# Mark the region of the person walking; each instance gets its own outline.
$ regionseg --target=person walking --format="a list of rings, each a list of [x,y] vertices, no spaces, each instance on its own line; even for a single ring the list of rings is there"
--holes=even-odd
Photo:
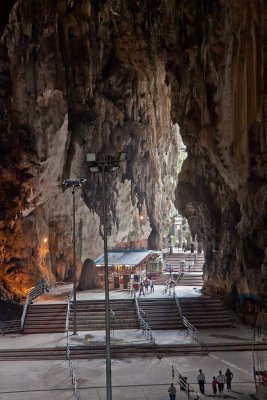
[[[227,391],[230,391],[231,389],[231,382],[233,378],[233,374],[230,370],[228,367],[225,373],[225,377],[227,386]]]
[[[206,381],[205,380],[205,376],[203,372],[202,373],[202,369],[199,369],[199,373],[197,377],[197,381],[199,385],[200,391],[203,394],[205,394],[205,385]]]
[[[145,293],[148,293],[149,282],[148,278],[145,278],[144,283]]]
[[[145,296],[144,287],[144,283],[142,280],[140,283],[140,287],[139,296],[140,297],[142,293],[144,297]]]
[[[152,278],[150,280],[150,293],[152,293],[153,292],[154,294],[154,282]]]
[[[214,396],[216,396],[217,392],[217,386],[218,382],[215,376],[213,377],[212,386]]]
[[[218,376],[217,374],[218,388],[218,389],[220,396],[220,398],[223,394],[224,387],[225,377],[222,373],[220,369]]]
[[[190,274],[191,270],[192,268],[193,270],[193,261],[189,261],[189,268],[188,269]]]
[[[173,383],[171,383],[171,385],[168,390],[170,400],[176,400],[176,389]]]

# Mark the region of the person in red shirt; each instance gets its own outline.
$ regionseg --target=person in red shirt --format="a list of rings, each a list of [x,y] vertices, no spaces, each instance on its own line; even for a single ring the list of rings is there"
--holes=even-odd
[[[216,395],[217,391],[217,386],[218,382],[215,376],[214,375],[212,383],[212,387],[214,395]]]

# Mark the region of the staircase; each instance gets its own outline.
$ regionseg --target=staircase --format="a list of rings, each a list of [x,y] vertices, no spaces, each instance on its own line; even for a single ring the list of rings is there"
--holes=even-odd
[[[27,313],[24,325],[23,333],[27,334],[38,333],[60,333],[65,331],[66,320],[67,308],[67,304],[33,304],[28,307]]]
[[[189,272],[189,264],[190,266],[190,272],[195,272],[201,274],[202,274],[203,269],[203,265],[205,261],[204,257],[204,253],[199,254],[193,253],[187,253],[181,252],[183,253],[175,253],[167,256],[166,260],[166,264],[171,267],[172,272],[180,272],[181,268],[181,267],[184,263],[183,270],[185,272]]]
[[[157,285],[164,285],[167,280],[170,279],[171,275],[167,274],[156,274],[153,276],[154,284]]]
[[[76,322],[77,330],[81,331],[98,330],[105,330],[105,300],[93,300],[91,301],[77,301],[76,306]],[[110,323],[111,329],[137,329],[138,327],[134,300],[131,299],[127,300],[118,300],[109,300],[110,312]],[[70,316],[70,329],[72,329],[73,323],[73,310]]]
[[[184,260],[185,264],[185,266],[190,264],[188,262],[193,263],[194,259],[194,254],[190,253],[186,253],[182,252],[183,253],[175,253],[167,256],[166,260],[166,264],[169,266],[171,266],[171,271],[175,273],[176,271],[176,273],[181,271],[181,264]],[[186,271],[187,269],[188,268],[183,269]]]
[[[203,269],[203,265],[205,261],[204,257],[204,253],[202,253],[197,255],[196,260],[194,264],[192,269],[191,270],[192,272],[201,273],[202,273]]]
[[[143,298],[138,300],[139,307],[146,313],[145,319],[149,326],[153,330],[162,330],[183,329],[183,326],[176,303],[174,299],[145,299]]]
[[[189,274],[183,274],[177,282],[177,285],[180,286],[203,286],[203,278],[202,274],[191,273]]]
[[[221,328],[230,327],[232,323],[223,303],[217,298],[212,298],[208,296],[202,296],[204,297],[188,298],[179,298],[179,302],[181,307],[182,315],[193,325],[197,328]]]

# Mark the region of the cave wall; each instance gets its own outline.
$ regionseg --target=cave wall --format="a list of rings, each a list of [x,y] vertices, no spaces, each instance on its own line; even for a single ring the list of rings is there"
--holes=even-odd
[[[203,2],[203,9],[197,12],[206,16],[200,27],[193,26],[194,16],[188,17],[185,26],[185,43],[187,47],[186,72],[181,83],[182,89],[186,96],[181,104],[183,110],[177,113],[177,119],[181,121],[182,135],[187,145],[189,155],[179,177],[179,181],[176,191],[176,206],[188,219],[193,233],[204,242],[206,260],[204,273],[206,290],[230,296],[236,289],[240,295],[256,295],[258,299],[265,300],[267,291],[265,266],[267,257],[267,178],[266,117],[266,67],[264,62],[266,37],[266,6],[263,1],[227,1]]]
[[[255,293],[262,298],[266,295],[266,165],[266,89],[265,47],[266,6],[262,0],[191,0],[178,2],[174,0],[141,1],[115,0],[62,0],[48,1],[18,0],[8,1],[1,22],[0,63],[1,151],[1,267],[2,291],[11,291],[8,279],[24,280],[22,286],[34,284],[41,274],[49,280],[63,278],[72,256],[71,215],[72,203],[71,193],[60,189],[61,179],[85,176],[88,184],[77,192],[77,251],[79,259],[93,258],[101,252],[101,216],[100,177],[89,175],[84,154],[94,151],[114,155],[124,149],[127,153],[127,161],[118,177],[109,176],[108,193],[108,228],[110,244],[148,237],[149,248],[158,248],[166,232],[175,192],[176,208],[188,218],[192,234],[205,244],[205,289],[229,295],[234,287],[241,293]],[[179,148],[178,126],[188,154],[177,181],[176,171]],[[139,222],[139,213],[145,211],[145,224]]]
[[[109,247],[119,242],[147,239],[150,248],[157,249],[168,230],[167,218],[173,211],[178,133],[170,118],[170,87],[165,83],[166,73],[164,62],[156,58],[153,47],[143,36],[142,28],[143,22],[138,6],[135,19],[123,2],[99,1],[54,1],[18,0],[7,4],[1,24],[0,61],[0,102],[2,111],[0,156],[1,160],[0,267],[0,294],[6,297],[24,295],[26,290],[41,279],[50,281],[63,280],[72,261],[72,195],[70,190],[62,190],[61,183],[65,178],[85,177],[88,181],[84,188],[76,190],[76,241],[78,270],[83,259],[96,257],[103,252],[102,233],[101,177],[89,173],[86,163],[86,153],[93,151],[114,156],[124,149],[127,153],[127,161],[118,175],[108,177],[107,191]],[[146,216],[145,220],[139,221],[140,212]]]

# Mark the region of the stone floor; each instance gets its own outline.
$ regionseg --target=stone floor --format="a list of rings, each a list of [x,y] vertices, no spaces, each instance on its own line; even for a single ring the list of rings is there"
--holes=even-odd
[[[193,356],[153,358],[132,358],[121,360],[112,360],[112,372],[113,400],[165,400],[169,398],[167,390],[172,380],[172,364],[184,376],[196,391],[198,391],[196,380],[198,369],[202,368],[206,376],[206,395],[202,399],[213,397],[211,385],[212,377],[217,374],[220,369],[224,372],[229,367],[234,375],[233,383],[231,392],[225,392],[223,398],[227,399],[250,400],[254,398],[255,390],[253,370],[252,352],[221,352],[211,353],[207,356]],[[0,362],[0,400],[63,400],[75,398],[71,389],[68,361],[26,361],[24,362]],[[105,400],[105,360],[74,360],[73,363],[80,391],[81,400]],[[0,338],[0,349],[6,349],[40,347],[56,347],[66,344],[66,334],[56,334],[19,335],[5,335]],[[250,342],[252,338],[252,328],[237,324],[232,328],[216,330],[210,329],[200,331],[202,340],[206,343],[228,343],[238,341]],[[178,331],[153,331],[156,343],[190,343],[193,339],[183,330]],[[105,342],[105,332],[101,331],[79,332],[77,336],[71,336],[71,345],[81,345],[96,342]],[[140,331],[130,330],[118,331],[111,332],[112,340],[125,343],[145,341]],[[38,299],[38,303],[45,302],[65,302],[67,293],[71,286],[60,286]],[[76,294],[78,299],[99,299],[104,298],[103,290],[93,290]],[[202,291],[192,287],[178,287],[178,296],[200,296]],[[111,291],[110,298],[131,298],[127,291]],[[156,286],[155,293],[147,296],[152,297],[165,297],[164,286]],[[179,386],[175,379],[175,385],[177,389],[177,400],[187,399],[185,393],[179,390]],[[267,365],[267,356],[265,351],[263,355],[265,365]]]

